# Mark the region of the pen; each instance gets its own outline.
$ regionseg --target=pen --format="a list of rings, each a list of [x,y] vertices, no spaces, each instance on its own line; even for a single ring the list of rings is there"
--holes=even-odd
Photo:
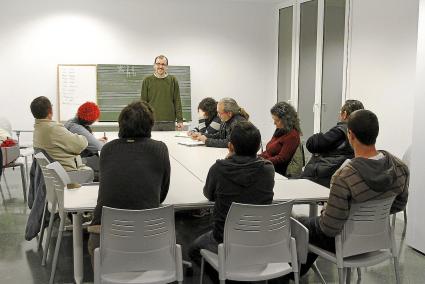
[[[102,136],[106,138],[106,132],[104,132],[104,136]]]

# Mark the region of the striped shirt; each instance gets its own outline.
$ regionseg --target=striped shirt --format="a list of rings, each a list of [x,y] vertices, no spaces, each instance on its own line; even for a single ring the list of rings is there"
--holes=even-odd
[[[391,209],[391,213],[395,213],[401,211],[405,208],[408,197],[409,175],[409,171],[407,167],[402,161],[385,151],[381,151],[385,160],[392,167],[384,169],[378,174],[383,178],[392,181],[383,189],[371,188],[368,184],[372,183],[363,178],[356,159],[363,159],[361,163],[368,163],[367,159],[361,158],[356,158],[350,161],[345,167],[341,167],[333,176],[331,181],[330,194],[326,206],[322,211],[320,218],[320,228],[327,236],[331,237],[335,236],[342,231],[344,225],[349,215],[350,208],[352,203],[359,203],[371,200],[378,200],[393,196],[396,196]],[[377,182],[375,176],[372,182]]]

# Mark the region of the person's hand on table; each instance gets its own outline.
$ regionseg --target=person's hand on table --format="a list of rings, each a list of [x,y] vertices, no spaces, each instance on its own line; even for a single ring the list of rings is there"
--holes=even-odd
[[[99,140],[99,141],[103,143],[107,143],[108,139],[107,137],[102,137],[97,139]]]
[[[177,129],[179,131],[183,130],[183,122],[177,122],[176,130]]]
[[[202,134],[198,132],[192,132],[192,134],[190,135],[193,140],[198,140],[198,139]]]
[[[196,140],[201,141],[205,143],[207,139],[208,138],[204,135],[200,135],[199,138],[198,136]]]
[[[193,136],[191,135],[195,132],[192,130],[188,131],[187,132],[188,137],[189,136]]]

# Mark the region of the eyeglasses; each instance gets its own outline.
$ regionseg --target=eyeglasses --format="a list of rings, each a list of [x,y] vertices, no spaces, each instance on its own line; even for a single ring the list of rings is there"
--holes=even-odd
[[[155,65],[160,66],[167,66],[167,63],[157,63],[159,62],[155,63]]]

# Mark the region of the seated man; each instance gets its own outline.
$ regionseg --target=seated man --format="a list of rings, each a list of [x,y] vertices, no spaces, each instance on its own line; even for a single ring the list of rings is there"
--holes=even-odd
[[[217,112],[222,122],[219,131],[215,133],[211,134],[205,133],[204,135],[201,133],[193,133],[192,136],[193,139],[204,142],[206,146],[211,147],[226,148],[228,145],[230,134],[234,125],[240,121],[247,121],[249,117],[248,113],[244,109],[240,107],[234,99],[230,98],[223,98],[218,102],[217,107]]]
[[[375,114],[367,110],[359,110],[352,113],[348,121],[348,139],[354,150],[355,156],[352,160],[343,164],[339,170],[333,175],[327,205],[321,212],[321,216],[310,218],[298,218],[309,230],[309,242],[326,250],[335,252],[335,236],[341,232],[348,217],[350,208],[352,203],[361,203],[366,201],[384,199],[392,196],[396,196],[391,209],[391,213],[402,211],[406,205],[408,197],[409,172],[407,166],[397,158],[385,151],[376,151],[375,143],[379,130],[378,120]],[[301,267],[301,275],[305,274],[317,258],[315,254],[309,253],[307,263]]]
[[[261,138],[259,130],[250,122],[243,121],[236,124],[233,129],[230,136],[230,141],[228,145],[229,153],[226,159],[219,160],[210,168],[204,189],[204,195],[211,201],[215,201],[213,213],[213,229],[197,238],[189,249],[189,255],[196,263],[200,264],[200,249],[207,249],[216,253],[218,249],[218,244],[223,242],[224,225],[226,217],[232,202],[251,204],[271,204],[273,197],[274,177],[275,173],[273,165],[270,161],[265,160],[256,154],[260,146]]]
[[[41,96],[33,100],[30,107],[35,120],[33,138],[33,144],[34,148],[43,149],[49,156],[51,158],[59,162],[67,172],[72,182],[81,183],[85,183],[93,181],[93,170],[85,166],[82,162],[79,154],[87,147],[88,143],[86,138],[82,135],[74,134],[69,131],[62,124],[52,120],[53,114],[51,103],[48,98]]]
[[[90,231],[91,232],[88,246],[89,252],[92,258],[95,248],[99,247],[100,241],[99,233],[103,206],[107,206],[115,208],[139,210],[159,207],[166,197],[169,189],[170,179],[170,160],[167,146],[162,142],[151,139],[151,131],[154,124],[153,112],[151,106],[142,100],[128,104],[121,112],[118,119],[119,127],[119,138],[108,143],[103,147],[100,158],[100,180],[98,198]]]
[[[354,152],[347,139],[347,122],[351,113],[357,110],[364,109],[363,105],[360,101],[354,100],[347,100],[342,107],[340,113],[340,122],[335,126],[325,133],[317,133],[308,138],[306,143],[306,147],[313,155],[306,165],[304,171],[301,175],[301,178],[305,178],[329,188],[332,175],[336,172],[346,159],[350,159],[354,157]]]

